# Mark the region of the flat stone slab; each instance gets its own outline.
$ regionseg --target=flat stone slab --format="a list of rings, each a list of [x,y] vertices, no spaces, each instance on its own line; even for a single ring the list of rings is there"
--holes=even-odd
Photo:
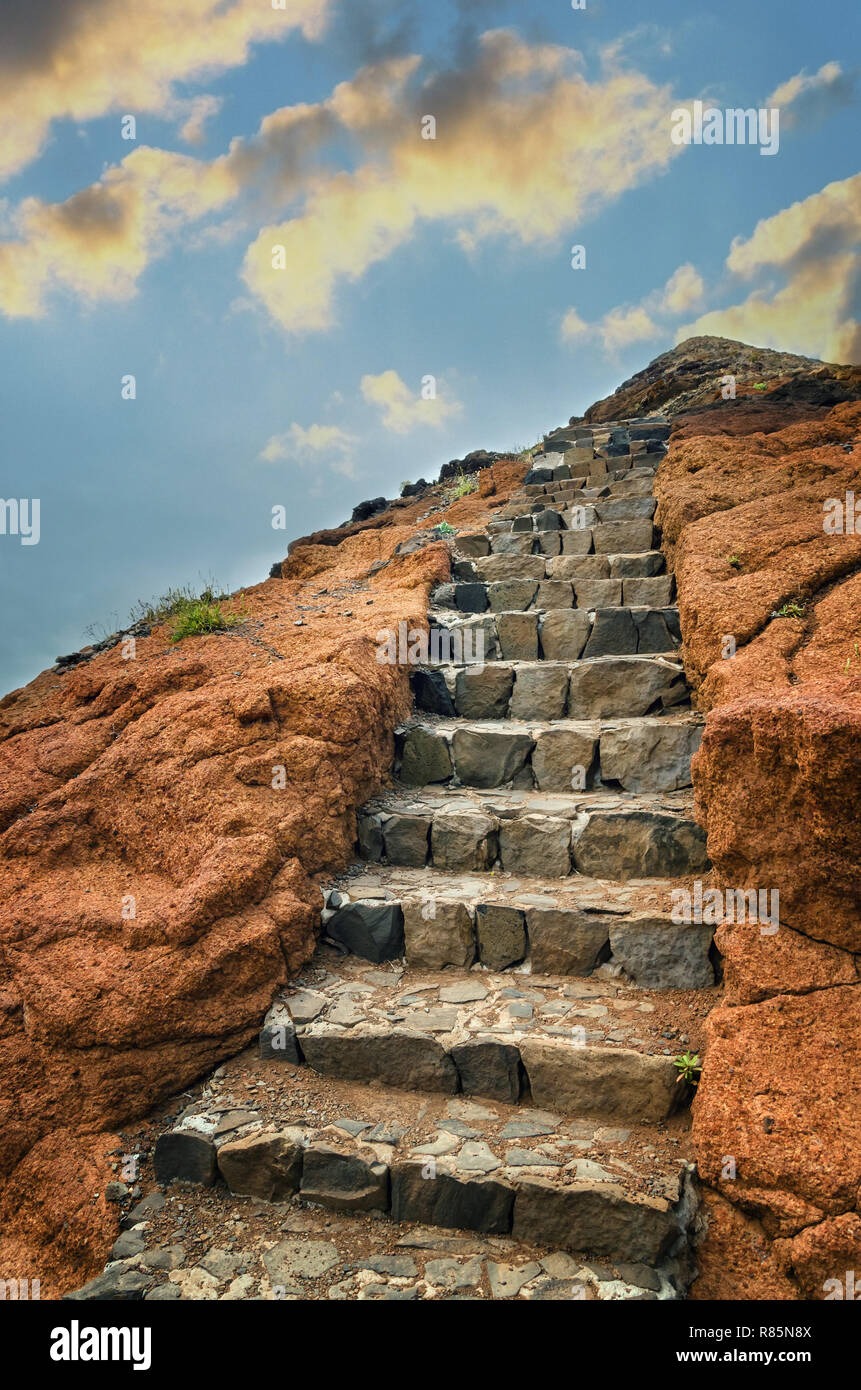
[[[521,1055],[534,1100],[553,1103],[564,1111],[611,1121],[621,1119],[636,1123],[660,1121],[668,1117],[679,1102],[678,1073],[671,1058],[646,1055],[634,1050],[579,1046],[577,1039],[525,1038],[521,1045]]]
[[[657,879],[621,881],[576,876],[563,881],[504,874],[473,876],[427,868],[419,871],[393,866],[379,869],[393,898],[401,903],[406,927],[406,959],[414,968],[436,970],[446,967],[469,968],[477,959],[492,970],[517,971],[523,964],[543,975],[589,976],[604,961],[619,963],[627,980],[653,990],[710,988],[715,982],[710,953],[713,928],[696,924],[682,925],[672,922],[674,881]],[[505,991],[509,1019],[531,1019],[536,999],[521,989]],[[486,985],[474,976],[454,987],[458,998],[434,994],[440,1003],[468,1002],[461,991],[486,991]],[[401,977],[368,971],[362,977],[368,986],[395,986]],[[364,891],[364,878],[342,880],[341,895]],[[578,987],[580,997],[588,1001],[597,990],[585,984]],[[267,1017],[267,1029],[279,1017],[277,1005]],[[331,1020],[325,995],[319,1017]]]
[[[589,980],[572,982],[570,976],[528,972],[474,970],[467,973],[409,970],[386,986],[362,983],[372,972],[357,958],[343,957],[326,973],[333,982],[318,989],[338,1003],[359,987],[365,1019],[354,1025],[331,1024],[326,1013],[297,1032],[297,1045],[307,1067],[335,1081],[390,1087],[398,1091],[469,1097],[515,1107],[529,1093],[533,1107],[510,1116],[504,1138],[517,1141],[554,1134],[565,1115],[592,1119],[591,1135],[598,1126],[622,1127],[666,1121],[683,1098],[673,1060],[689,1039],[666,1033],[666,1015],[610,960],[595,967]],[[611,914],[600,928],[604,941],[631,920],[645,964],[632,959],[630,969],[647,969],[649,933],[658,932],[662,957],[655,967],[671,972],[677,990],[683,972],[710,969],[706,937],[688,953],[667,949],[674,932],[679,943],[687,929],[647,914],[632,913],[630,918]],[[450,1112],[437,1129],[467,1140],[485,1140],[490,1107],[480,1105],[472,1115]],[[398,1141],[371,1128],[357,1137],[372,1144]],[[196,1135],[213,1149],[217,1142],[210,1136]],[[510,981],[523,981],[523,988],[512,989]],[[455,996],[459,1003],[444,1002],[444,996]]]
[[[455,871],[498,868],[519,874],[565,877],[572,872],[623,879],[651,877],[680,877],[708,870],[704,831],[694,819],[691,798],[685,791],[617,795],[606,790],[544,795],[529,791],[462,791],[422,788],[413,802],[399,801],[397,794],[367,806],[359,818],[379,819],[384,851],[390,864],[415,865],[415,857],[402,849],[400,826],[405,822],[422,826],[422,844],[430,843],[420,862]]]
[[[306,1063],[323,1075],[336,1075],[341,1078],[362,1081],[378,1080],[384,1084],[405,1089],[435,1091],[454,1093],[457,1089],[457,1075],[453,1062],[441,1044],[433,1038],[401,1028],[378,1025],[364,1025],[347,1031],[322,1024],[311,1024],[300,1033],[300,1046]]]

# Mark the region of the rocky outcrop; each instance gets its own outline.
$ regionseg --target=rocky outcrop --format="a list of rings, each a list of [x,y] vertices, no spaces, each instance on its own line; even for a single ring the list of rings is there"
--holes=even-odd
[[[699,1253],[701,1274],[691,1293],[698,1298],[824,1298],[826,1279],[840,1279],[857,1263],[861,1022],[858,956],[861,946],[861,834],[857,812],[857,771],[861,732],[861,520],[856,531],[852,503],[861,493],[861,373],[715,339],[693,339],[660,359],[586,414],[592,420],[618,414],[623,402],[665,410],[673,422],[670,450],[655,479],[664,548],[676,574],[685,667],[706,723],[702,747],[692,763],[698,816],[705,827],[717,885],[779,893],[780,930],[763,935],[757,924],[724,924],[715,939],[726,965],[724,1001],[709,1017],[706,1065],[694,1110],[694,1134],[700,1171],[708,1186],[708,1236]],[[722,399],[720,382],[727,374],[737,374],[736,399]]]
[[[861,368],[830,365],[811,359],[713,336],[691,337],[653,360],[647,367],[622,384],[612,395],[592,405],[582,417],[572,417],[572,425],[581,418],[593,424],[632,415],[662,413],[676,418],[676,428],[702,434],[739,432],[746,434],[763,427],[766,420],[778,421],[770,428],[782,428],[794,418],[809,419],[843,401],[857,400]],[[744,420],[740,411],[723,411],[727,378],[733,378],[738,400],[745,401]]]
[[[0,702],[0,1179],[0,1246],[4,1271],[41,1272],[43,1296],[89,1275],[103,1260],[116,1220],[103,1195],[125,1145],[113,1132],[243,1048],[256,1033],[276,988],[297,972],[314,947],[322,902],[317,881],[350,861],[356,834],[356,808],[385,781],[394,755],[394,728],[410,706],[407,667],[377,661],[378,632],[406,627],[426,632],[429,589],[450,575],[450,553],[436,532],[411,553],[396,553],[436,511],[457,530],[485,516],[487,505],[476,493],[450,505],[438,490],[340,533],[338,544],[297,546],[275,577],[223,605],[239,622],[221,633],[171,643],[169,625],[35,679]],[[498,465],[503,488],[524,473],[525,464]]]

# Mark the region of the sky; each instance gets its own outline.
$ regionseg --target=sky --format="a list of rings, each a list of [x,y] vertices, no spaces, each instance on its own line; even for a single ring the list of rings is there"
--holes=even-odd
[[[0,15],[0,452],[1,693],[23,684],[66,652],[127,623],[132,606],[183,583],[231,590],[263,579],[293,537],[344,521],[362,498],[387,495],[473,449],[523,449],[692,333],[713,333],[833,361],[860,362],[858,245],[861,228],[859,10],[842,0],[727,0],[722,3],[564,0],[156,0],[3,0]],[[696,104],[779,113],[776,143],[766,114],[761,143],[683,143],[679,111],[693,116]],[[287,508],[287,532],[271,526],[276,507]],[[38,498],[39,526],[25,535]]]

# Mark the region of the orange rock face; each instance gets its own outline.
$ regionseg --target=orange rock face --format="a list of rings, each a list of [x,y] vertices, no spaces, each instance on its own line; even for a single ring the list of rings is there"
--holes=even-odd
[[[688,677],[707,720],[702,747],[693,764],[698,816],[706,827],[716,881],[721,887],[778,892],[780,930],[768,935],[756,924],[724,924],[715,940],[725,959],[725,1002],[709,1016],[705,1069],[694,1109],[694,1133],[701,1175],[708,1186],[709,1233],[703,1246],[693,1298],[821,1298],[858,1260],[861,1129],[861,817],[858,812],[858,769],[861,764],[861,509],[853,527],[852,494],[861,501],[861,404],[848,400],[826,409],[807,404],[802,376],[796,401],[784,387],[788,423],[780,427],[780,410],[770,396],[677,416],[672,446],[655,480],[664,543],[675,565]],[[843,530],[826,528],[826,517],[842,519]]]
[[[121,645],[66,673],[47,672],[0,702],[0,1043],[0,1252],[7,1277],[41,1275],[43,1296],[78,1284],[102,1264],[117,1224],[102,1196],[112,1174],[107,1153],[123,1146],[110,1134],[249,1044],[277,988],[310,957],[319,921],[321,878],[345,867],[354,854],[356,808],[378,789],[392,767],[394,727],[411,705],[407,669],[377,661],[378,634],[405,623],[425,632],[428,590],[450,573],[449,551],[439,538],[407,555],[395,548],[442,519],[466,530],[488,515],[488,503],[474,493],[442,510],[438,492],[342,531],[340,544],[298,546],[282,568],[283,578],[267,580],[225,606],[242,620],[228,631],[172,644],[166,626],[137,643],[133,659],[124,659]],[[524,473],[524,463],[494,465],[495,484],[504,496]]]

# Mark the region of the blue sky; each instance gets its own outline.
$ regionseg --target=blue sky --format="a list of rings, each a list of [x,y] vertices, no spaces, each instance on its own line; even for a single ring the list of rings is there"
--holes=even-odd
[[[131,9],[101,0],[54,0],[37,7],[13,0],[0,17],[0,72],[9,105],[0,146],[0,348],[3,438],[0,496],[41,499],[40,543],[0,534],[4,605],[0,684],[7,691],[86,640],[87,625],[119,626],[135,601],[211,574],[227,589],[262,579],[292,536],[345,520],[359,499],[386,494],[472,449],[521,447],[581,410],[689,331],[712,332],[831,359],[858,360],[857,248],[861,201],[857,91],[858,17],[843,3],[598,3],[443,3],[431,6],[350,0],[288,0],[281,14],[261,0],[142,0]],[[698,99],[720,107],[780,107],[780,152],[764,157],[755,146],[672,146],[670,111]],[[272,531],[271,508],[287,506],[289,533]],[[437,140],[421,141],[419,118],[436,115]],[[270,248],[287,246],[287,272],[272,270]],[[586,270],[570,268],[571,244],[586,246]],[[135,115],[136,141],[121,140],[121,118]],[[121,377],[135,374],[136,399],[121,399]],[[437,400],[420,400],[425,376],[437,378]]]

